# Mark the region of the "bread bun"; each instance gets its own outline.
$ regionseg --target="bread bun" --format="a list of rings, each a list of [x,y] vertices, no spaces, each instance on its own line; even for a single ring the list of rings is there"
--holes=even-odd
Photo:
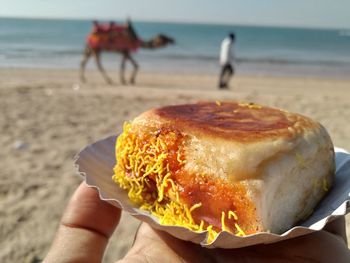
[[[227,231],[240,236],[263,231],[278,233],[285,231],[311,214],[314,208],[332,185],[335,169],[334,152],[331,140],[325,129],[317,122],[298,114],[250,103],[228,102],[205,102],[194,104],[169,106],[148,111],[126,124],[123,132],[118,138],[116,147],[117,163],[114,170],[113,180],[128,191],[130,200],[157,217],[161,224],[183,226],[195,231],[209,230],[208,242],[212,241],[220,231]]]

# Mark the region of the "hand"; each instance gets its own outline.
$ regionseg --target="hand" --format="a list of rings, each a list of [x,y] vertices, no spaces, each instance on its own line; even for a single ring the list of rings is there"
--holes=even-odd
[[[345,226],[345,219],[342,217],[328,224],[326,230],[281,242],[267,245],[259,245],[238,249],[206,249],[190,242],[181,241],[163,232],[155,230],[145,223],[141,224],[135,238],[134,244],[125,257],[119,263],[180,262],[286,262],[350,262],[350,253],[346,245]],[[109,238],[118,224],[121,213],[119,209],[99,199],[96,189],[90,188],[83,182],[73,196],[63,216],[57,233],[51,248],[44,262],[66,263],[71,262],[101,262]]]

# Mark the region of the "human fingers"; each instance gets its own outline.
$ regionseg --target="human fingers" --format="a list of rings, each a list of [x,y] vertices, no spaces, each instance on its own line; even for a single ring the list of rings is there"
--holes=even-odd
[[[71,199],[64,213],[54,241],[44,262],[46,263],[55,262],[59,263],[72,262],[101,262],[109,238],[118,224],[121,213],[119,209],[100,199],[96,190],[87,186],[84,181],[78,188]]]
[[[260,262],[260,263],[289,262],[337,262],[341,263],[350,262],[350,253],[344,240],[341,236],[322,230],[314,233],[279,242],[271,244],[264,244],[238,249],[228,250],[220,249],[208,251],[216,262],[231,262],[233,258],[236,260],[232,262]]]
[[[347,244],[346,227],[346,225],[345,216],[342,216],[338,218],[337,219],[330,222],[325,226],[324,230],[337,236],[343,241]]]
[[[124,258],[117,263],[131,263],[166,262],[172,263],[195,262],[208,263],[214,261],[206,254],[207,250],[193,243],[180,240],[171,236],[164,232],[155,230],[146,223],[142,223],[137,232],[133,246]]]
[[[326,231],[320,231],[307,235],[284,241],[271,244],[265,244],[236,249],[206,249],[192,243],[179,240],[174,238],[166,233],[155,230],[146,224],[142,224],[136,237],[134,246],[120,263],[143,262],[238,262],[258,262],[262,263],[285,262],[350,262],[350,253],[347,247],[346,242],[343,238],[344,232],[344,219],[340,218],[327,225]]]

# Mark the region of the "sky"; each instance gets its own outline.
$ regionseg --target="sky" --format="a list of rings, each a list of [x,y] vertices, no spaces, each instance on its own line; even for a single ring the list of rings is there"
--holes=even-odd
[[[257,25],[321,28],[327,28],[350,29],[350,0],[240,0],[158,0],[58,0],[0,0],[0,16],[11,17],[67,18],[80,19],[123,19],[129,16],[134,20],[139,21],[158,21],[181,22],[210,23],[227,24]]]

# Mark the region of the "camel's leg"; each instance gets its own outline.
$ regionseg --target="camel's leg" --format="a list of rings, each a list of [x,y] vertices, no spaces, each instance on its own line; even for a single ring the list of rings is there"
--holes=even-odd
[[[90,47],[86,46],[84,50],[83,57],[80,64],[80,79],[83,83],[84,82],[86,81],[85,74],[85,68],[88,61],[92,54],[92,51]]]
[[[104,69],[101,63],[101,60],[100,51],[95,51],[93,54],[95,58],[96,64],[98,68],[98,69],[107,83],[110,84],[112,84],[112,81],[107,74]]]
[[[122,84],[125,84],[126,83],[125,78],[125,72],[126,64],[127,56],[124,52],[122,55],[122,57],[120,69],[120,80]]]
[[[132,58],[132,55],[131,57],[129,53],[127,56],[127,59],[129,59],[133,66],[133,69],[130,80],[130,83],[133,84],[135,83],[136,76],[139,68],[139,66],[136,61]]]

